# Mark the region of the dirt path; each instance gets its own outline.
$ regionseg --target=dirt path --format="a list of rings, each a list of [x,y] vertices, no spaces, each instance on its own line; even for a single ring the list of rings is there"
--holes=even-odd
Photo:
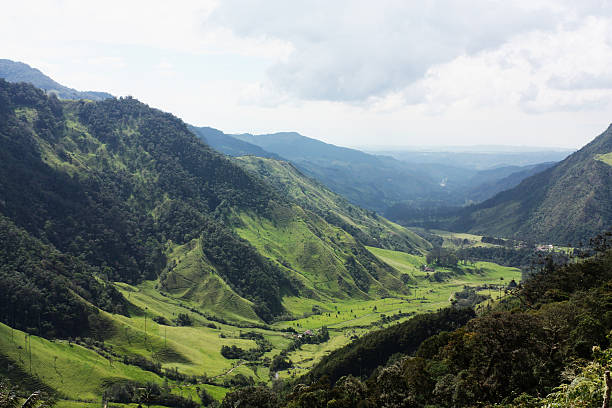
[[[226,372],[215,376],[210,378],[212,380],[229,374],[234,370],[239,367],[245,364],[247,362],[245,361],[241,361],[235,366],[234,366]]]

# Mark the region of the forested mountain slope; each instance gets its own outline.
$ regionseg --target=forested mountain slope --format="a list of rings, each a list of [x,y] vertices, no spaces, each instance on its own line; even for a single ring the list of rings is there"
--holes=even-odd
[[[606,159],[612,151],[612,126],[584,147],[553,167],[525,179],[515,188],[505,191],[482,203],[467,209],[457,222],[452,225],[450,229],[498,236],[518,238],[561,244],[574,243],[584,241],[612,225],[612,166]]]
[[[291,132],[260,135],[243,134],[231,136],[258,146],[269,152],[273,152],[295,164],[305,174],[320,181],[335,192],[344,196],[350,201],[363,207],[381,212],[389,205],[396,202],[406,200],[419,201],[436,199],[447,195],[446,189],[439,185],[439,180],[417,166],[409,166],[392,158],[375,156],[353,149],[332,145]]]
[[[294,201],[199,141],[180,119],[144,105],[133,98],[109,99],[98,102],[58,100],[27,84],[13,84],[0,80],[0,213],[24,233],[68,256],[74,257],[99,278],[130,283],[158,279],[159,288],[171,296],[198,304],[202,309],[228,316],[268,320],[287,312],[281,303],[284,295],[314,297],[367,297],[405,291],[396,271],[372,257],[357,238]],[[399,239],[416,250],[426,242],[411,243],[412,236],[405,234]],[[33,285],[45,285],[26,270]],[[103,304],[92,295],[84,298]]]
[[[190,130],[197,136],[212,148],[229,156],[239,156],[252,155],[260,157],[274,158],[281,159],[277,154],[268,152],[260,147],[226,134],[219,130],[209,127],[201,127],[189,126]]]
[[[55,93],[59,98],[66,99],[77,99],[100,100],[114,97],[106,92],[84,91],[78,91],[60,84],[44,74],[39,70],[21,62],[17,62],[6,59],[0,59],[0,78],[4,78],[7,82],[26,82],[44,90],[48,93]]]

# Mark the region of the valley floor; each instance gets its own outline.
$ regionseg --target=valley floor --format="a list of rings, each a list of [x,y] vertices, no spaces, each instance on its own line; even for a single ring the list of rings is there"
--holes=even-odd
[[[454,294],[469,286],[494,299],[503,294],[503,289],[511,280],[520,281],[520,270],[485,262],[461,265],[453,269],[437,268],[439,282],[431,272],[424,271],[425,257],[369,247],[373,254],[405,275],[411,295],[362,300],[318,301],[294,297],[284,297],[284,306],[298,319],[279,321],[269,326],[250,322],[230,322],[197,312],[197,306],[161,294],[156,288],[156,282],[149,281],[134,287],[120,282],[115,285],[134,306],[130,317],[101,313],[99,328],[90,339],[79,339],[50,341],[0,325],[0,355],[5,356],[8,362],[1,370],[14,377],[17,371],[28,381],[38,381],[57,390],[62,400],[58,406],[62,408],[99,404],[104,385],[123,379],[164,383],[163,369],[189,376],[198,376],[198,384],[192,384],[184,378],[167,380],[173,393],[199,402],[198,391],[203,388],[218,401],[236,384],[243,382],[268,383],[275,378],[295,377],[303,374],[327,354],[372,330],[409,319],[414,314],[437,310],[450,305]],[[253,339],[261,334],[269,349],[252,361],[241,359],[227,359],[220,354],[221,346],[235,346],[244,350],[257,349],[258,343]],[[291,344],[304,333],[317,333],[323,326],[328,328],[330,339],[319,344],[304,344],[292,350]],[[283,350],[287,350],[287,356],[293,363],[293,367],[270,374],[269,362]],[[191,326],[162,325],[153,321],[174,321],[180,313],[187,313],[193,322]]]

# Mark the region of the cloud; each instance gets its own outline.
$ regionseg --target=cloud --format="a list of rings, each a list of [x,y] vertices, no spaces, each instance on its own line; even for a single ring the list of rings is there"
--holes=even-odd
[[[333,1],[227,0],[220,3],[210,15],[210,22],[230,29],[240,38],[267,40],[277,39],[289,42],[294,49],[287,57],[276,62],[268,71],[270,84],[295,97],[305,99],[355,102],[398,92],[423,79],[432,68],[452,61],[462,56],[471,56],[498,49],[518,36],[534,32],[553,32],[564,26],[578,24],[590,14],[606,15],[610,12],[603,1],[588,1],[577,3],[557,1],[433,0],[414,2],[399,1],[339,0]]]

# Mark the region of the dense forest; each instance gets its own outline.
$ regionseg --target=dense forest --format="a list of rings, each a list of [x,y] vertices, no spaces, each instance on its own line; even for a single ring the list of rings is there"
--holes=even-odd
[[[214,262],[223,278],[242,296],[254,302],[261,317],[266,320],[282,312],[279,291],[281,285],[288,285],[280,270],[263,258],[247,243],[222,224],[223,208],[241,208],[265,215],[269,200],[278,199],[272,189],[200,142],[179,119],[151,108],[131,98],[105,100],[99,103],[60,101],[27,84],[11,84],[0,79],[0,213],[42,243],[80,260],[106,279],[134,283],[157,277],[166,264],[165,244],[181,244],[202,236],[206,255]],[[33,280],[41,291],[45,286],[41,281]]]

